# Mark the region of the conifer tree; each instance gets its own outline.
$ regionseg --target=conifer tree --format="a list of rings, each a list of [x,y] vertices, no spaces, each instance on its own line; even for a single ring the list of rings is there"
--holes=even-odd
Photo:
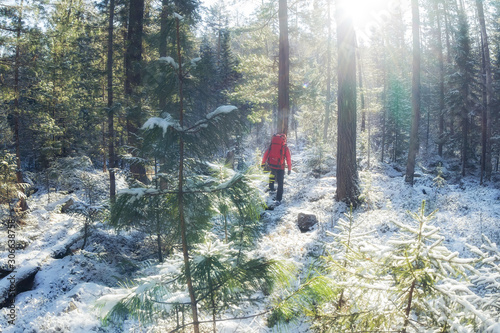
[[[338,128],[337,151],[337,181],[336,200],[345,202],[350,205],[356,206],[359,202],[358,197],[360,192],[357,168],[356,153],[356,82],[355,48],[356,40],[352,18],[346,8],[345,0],[337,1],[336,13],[338,38],[337,42],[338,46]]]
[[[455,115],[460,119],[461,125],[460,153],[461,157],[461,175],[465,176],[471,149],[469,140],[471,124],[470,123],[469,114],[472,110],[474,95],[473,86],[475,82],[474,75],[474,62],[472,57],[471,42],[469,34],[469,25],[465,13],[460,12],[458,16],[458,29],[456,33],[456,45],[454,53],[454,72],[450,74],[449,82],[451,86],[451,90],[447,97],[447,105],[450,110],[455,110]]]
[[[386,144],[392,149],[391,154],[391,161],[396,163],[401,162],[401,159],[408,146],[410,127],[411,106],[409,103],[410,95],[404,82],[393,77],[389,82],[387,90],[387,117],[385,126],[386,136]]]
[[[490,300],[496,299],[493,291],[497,289],[496,272],[496,263],[487,253],[498,250],[490,243],[484,246],[482,250],[472,248],[482,258],[483,272],[478,272],[474,267],[475,259],[464,259],[444,246],[444,238],[439,233],[439,228],[432,225],[435,212],[426,215],[424,201],[418,213],[410,213],[411,221],[393,220],[398,231],[383,246],[370,241],[371,231],[361,231],[352,214],[347,215],[348,221],[340,220],[337,233],[333,234],[335,241],[327,246],[328,254],[312,267],[309,275],[297,288],[284,298],[277,300],[272,317],[272,323],[292,320],[305,313],[311,320],[312,326],[320,331],[386,331],[415,332],[424,330],[447,331],[451,329],[459,331],[485,331],[497,325],[497,311],[491,307],[491,301],[482,302],[467,278],[472,273],[474,282],[483,287],[491,288]]]
[[[288,33],[288,5],[287,0],[278,0],[279,6],[278,12],[279,22],[279,29],[280,33],[279,38],[279,63],[278,86],[278,119],[276,131],[280,133],[288,134],[289,117],[290,109],[290,101],[289,96],[290,88],[289,84],[290,58],[290,53]]]
[[[176,236],[172,241],[183,250],[175,258],[178,269],[173,276],[165,274],[159,280],[155,278],[134,290],[120,302],[108,316],[109,318],[129,313],[144,320],[154,321],[171,312],[168,299],[172,293],[187,289],[189,302],[185,302],[191,309],[193,330],[200,331],[200,312],[211,314],[214,327],[219,313],[229,305],[259,288],[270,289],[276,264],[261,258],[247,258],[243,250],[250,245],[255,228],[252,224],[258,220],[262,202],[252,184],[252,176],[247,171],[237,172],[209,162],[222,145],[227,145],[233,133],[241,133],[244,115],[233,106],[223,105],[205,115],[194,114],[191,105],[184,104],[190,85],[196,82],[196,78],[185,76],[188,72],[192,73],[197,62],[184,60],[180,41],[182,16],[177,15],[177,49],[176,60],[172,57],[162,58],[177,78],[179,113],[151,118],[142,125],[145,156],[170,157],[156,160],[164,163],[160,176],[168,185],[165,189],[137,183],[131,188],[118,193],[117,203],[113,208],[111,221],[116,226],[137,226],[138,219],[143,224],[160,225],[162,229],[157,229],[159,239],[166,231]],[[224,243],[209,236],[215,214],[223,204],[231,214],[228,240],[235,242]]]
[[[483,181],[483,177],[487,180],[491,180],[491,123],[492,119],[491,114],[493,97],[492,96],[493,92],[492,87],[492,76],[489,40],[486,27],[483,0],[475,0],[476,4],[481,34],[481,39],[483,60],[484,90],[487,98],[485,99],[486,105],[483,105],[482,120],[482,135],[481,144],[482,148],[481,161],[481,184]]]
[[[116,189],[115,170],[116,166],[115,149],[114,111],[113,66],[114,60],[113,55],[114,33],[115,0],[109,0],[108,19],[108,30],[107,53],[107,94],[108,130],[108,152],[109,166],[110,188],[110,197],[111,201],[114,201],[116,193]]]
[[[418,0],[412,0],[412,31],[413,39],[412,82],[412,120],[410,140],[408,157],[406,170],[405,181],[410,184],[413,185],[414,174],[417,154],[419,149],[419,131],[421,100],[420,102],[421,94],[420,80],[421,72],[420,30],[420,19],[419,4]]]

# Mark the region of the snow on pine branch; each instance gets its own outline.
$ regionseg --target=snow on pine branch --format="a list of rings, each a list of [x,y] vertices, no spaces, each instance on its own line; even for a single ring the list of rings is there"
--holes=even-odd
[[[171,127],[178,131],[180,130],[180,127],[178,121],[173,119],[169,114],[166,118],[154,117],[153,117],[147,120],[144,124],[141,129],[146,130],[150,129],[154,129],[156,127],[160,127],[163,131],[163,135],[164,137],[167,132],[168,128]]]
[[[152,188],[130,188],[126,189],[122,189],[117,192],[117,195],[126,195],[130,196],[129,200],[129,203],[132,203],[136,201],[136,200],[140,200],[143,196],[148,195],[157,195],[161,193],[160,190]]]
[[[161,57],[157,60],[162,61],[163,61],[167,63],[173,67],[173,68],[177,70],[179,67],[178,63],[171,57],[169,56],[165,56],[167,57]]]
[[[212,119],[212,118],[221,114],[226,114],[231,112],[237,109],[237,107],[230,105],[222,105],[224,106],[220,106],[215,110],[206,115],[207,120],[208,119]]]
[[[169,114],[166,118],[154,117],[151,118],[146,121],[141,128],[143,130],[151,130],[157,127],[163,130],[163,135],[165,135],[170,127],[174,129],[179,132],[193,133],[197,132],[201,129],[207,127],[209,121],[221,115],[230,113],[238,109],[236,106],[228,105],[219,106],[219,107],[205,116],[205,119],[200,120],[196,124],[191,127],[180,127],[180,126],[177,120],[174,120]]]
[[[204,117],[206,118],[199,121],[194,125],[186,130],[187,133],[193,133],[198,132],[201,128],[206,128],[209,122],[217,117],[224,114],[228,114],[238,109],[236,108],[238,107],[231,105],[222,105],[217,108],[213,111],[209,113]]]

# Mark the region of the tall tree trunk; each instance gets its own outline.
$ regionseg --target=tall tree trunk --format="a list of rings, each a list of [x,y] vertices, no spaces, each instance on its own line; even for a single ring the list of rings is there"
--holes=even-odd
[[[483,38],[484,37],[480,36],[481,46],[481,54],[482,58],[481,69],[481,83],[482,85],[481,90],[482,94],[481,117],[481,148],[480,171],[480,184],[484,184],[485,172],[486,167],[487,135],[487,124],[488,122],[486,105],[487,106],[486,74],[485,56],[483,46]]]
[[[279,68],[278,91],[278,117],[277,132],[287,134],[288,132],[288,121],[290,108],[289,105],[289,52],[288,27],[287,0],[279,0],[279,28],[280,32],[279,45]]]
[[[446,45],[446,64],[449,66],[452,62],[451,40],[450,36],[451,30],[448,13],[448,9],[447,0],[442,0],[443,6],[445,35]],[[449,115],[449,120],[448,124],[449,128],[450,136],[454,136],[455,128],[454,119],[455,121],[455,117],[454,113]]]
[[[356,163],[356,65],[355,54],[356,40],[352,18],[348,16],[348,12],[345,6],[345,2],[350,0],[337,0],[336,16],[337,18],[338,66],[338,129],[337,152],[337,170],[336,174],[337,180],[336,200],[345,202],[350,205],[357,206],[359,193],[357,166]]]
[[[438,116],[439,117],[438,124],[438,155],[441,156],[443,155],[444,138],[444,124],[445,126],[444,117],[445,108],[444,87],[444,59],[443,52],[442,37],[440,15],[438,4],[438,1],[433,1],[433,10],[436,16],[436,45],[438,57],[439,84],[438,101],[439,105]]]
[[[179,141],[179,166],[178,189],[178,195],[179,217],[181,237],[183,255],[187,285],[189,294],[193,319],[193,327],[195,333],[199,333],[199,325],[196,296],[192,281],[187,240],[187,229],[184,211],[184,196],[183,192],[184,176],[184,140],[181,133]],[[183,79],[182,64],[180,40],[180,27],[179,20],[177,17],[176,22],[177,46],[177,54],[179,67],[178,69],[179,91],[179,123],[182,128],[183,125],[184,112],[183,109]]]
[[[20,99],[19,90],[19,78],[20,56],[20,42],[22,26],[23,4],[23,0],[21,0],[19,8],[19,13],[16,32],[16,48],[15,52],[14,75],[14,134],[15,140],[16,162],[16,180],[18,184],[24,183],[21,162],[19,128],[20,119],[19,97]],[[20,200],[20,205],[22,212],[28,209],[26,200],[23,196]],[[20,184],[18,190],[24,193],[24,189],[23,189]]]
[[[125,88],[125,93],[129,103],[129,108],[127,116],[127,130],[129,137],[129,145],[135,148],[136,150],[132,151],[132,156],[137,156],[137,151],[141,142],[138,139],[139,129],[143,122],[143,117],[141,108],[140,87],[142,83],[141,71],[143,28],[144,6],[144,0],[130,0],[128,32],[127,37],[128,44],[125,57],[126,71]],[[134,163],[130,165],[130,170],[134,177],[143,183],[147,182],[145,166],[139,163]]]
[[[381,155],[380,162],[384,164],[384,159],[385,149],[387,137],[387,92],[388,89],[387,84],[387,61],[385,52],[383,52],[383,78],[382,103],[382,108],[383,106],[382,113],[382,134],[381,151]]]
[[[358,69],[358,78],[360,94],[361,110],[361,132],[364,132],[366,128],[366,118],[365,99],[363,87],[363,79],[361,62],[361,58],[359,48],[357,48],[356,53],[357,57]]]
[[[168,24],[167,20],[168,16],[168,0],[162,0],[162,5],[160,17],[160,34],[159,49],[159,53],[160,57],[167,57],[167,48]],[[161,112],[165,111],[166,104],[167,98],[167,94],[161,93],[159,97],[159,107]]]
[[[327,72],[326,93],[325,114],[325,118],[323,136],[323,141],[327,143],[328,135],[328,129],[330,121],[331,105],[332,96],[331,95],[331,39],[332,35],[331,30],[331,8],[330,4],[331,0],[327,0],[327,25],[328,29],[327,52]]]
[[[167,49],[168,27],[168,4],[169,0],[162,0],[162,5],[160,17],[160,30],[159,53],[159,57],[167,57]],[[165,112],[167,103],[167,94],[161,92],[159,96],[159,106],[160,112]],[[168,185],[165,179],[162,177],[160,180],[160,189],[165,190]],[[165,158],[160,158],[160,165],[164,165],[165,161]],[[167,64],[164,64],[166,70]],[[160,172],[164,171],[160,168]]]
[[[468,117],[468,110],[467,106],[463,106],[461,112],[461,121],[462,133],[461,156],[461,161],[462,167],[461,174],[463,178],[466,174],[465,169],[466,171],[466,164],[468,157],[467,158],[468,144],[468,130],[469,132],[468,125],[469,124]],[[464,95],[468,97],[468,92]]]
[[[484,128],[482,132],[482,158],[483,164],[481,169],[482,173],[484,173],[487,180],[491,179],[492,164],[491,163],[491,119],[492,97],[493,90],[492,89],[492,78],[491,63],[489,51],[489,45],[484,15],[483,0],[476,0],[476,3],[481,32],[482,46],[482,51],[484,58],[484,63],[486,99],[486,103],[482,117],[483,119],[482,124]]]
[[[419,31],[420,27],[419,20],[419,7],[418,0],[412,0],[412,20],[413,42],[413,66],[412,73],[413,71],[412,80],[412,111],[413,115],[411,129],[410,140],[410,144],[407,165],[405,178],[405,182],[413,185],[416,158],[419,148],[419,135],[420,107],[421,106],[420,99],[421,90],[420,85],[420,36]]]
[[[107,54],[107,87],[108,99],[107,103],[108,113],[108,143],[110,190],[110,198],[111,202],[114,202],[116,193],[115,169],[115,159],[114,142],[115,138],[114,130],[113,91],[113,31],[115,4],[115,0],[110,0],[109,7],[108,35]]]

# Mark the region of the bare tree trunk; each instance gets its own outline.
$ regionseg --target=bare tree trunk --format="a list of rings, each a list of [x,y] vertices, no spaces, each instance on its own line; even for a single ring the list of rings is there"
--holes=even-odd
[[[363,87],[363,79],[361,62],[361,58],[359,48],[357,48],[356,53],[357,57],[358,69],[358,78],[360,94],[361,110],[361,132],[364,132],[366,128],[366,118],[365,99]]]
[[[116,167],[114,145],[115,136],[114,131],[114,117],[113,104],[114,100],[113,91],[113,26],[114,22],[115,0],[110,0],[109,7],[108,35],[107,64],[107,85],[108,99],[107,103],[108,113],[108,143],[110,190],[110,198],[111,202],[114,202],[116,193],[115,168]]]
[[[483,45],[483,37],[481,34],[481,57],[482,55],[481,74],[482,72],[481,79],[482,88],[481,90],[482,94],[481,117],[481,148],[480,171],[480,184],[484,184],[485,173],[486,165],[487,137],[487,125],[488,121],[487,114],[487,102],[486,79],[486,72],[485,57]]]
[[[443,155],[444,138],[444,111],[445,107],[444,90],[444,60],[443,56],[442,35],[441,30],[440,15],[437,1],[434,1],[433,4],[434,10],[436,17],[436,22],[437,26],[436,30],[437,48],[439,67],[439,106],[438,141],[438,155],[441,156]]]
[[[138,139],[139,129],[143,121],[139,88],[142,83],[141,71],[140,66],[142,59],[143,20],[144,12],[144,0],[130,0],[128,32],[127,37],[128,43],[125,56],[126,70],[125,93],[129,101],[129,109],[127,117],[127,130],[129,137],[129,144],[136,149],[139,148],[140,142]],[[139,163],[132,163],[130,167],[131,172],[135,178],[145,183],[147,182],[145,166]],[[132,156],[137,156],[137,151],[132,151]]]
[[[467,158],[468,142],[468,111],[467,106],[463,106],[461,111],[462,133],[462,137],[461,158],[462,168],[461,173],[463,177],[465,176],[466,164],[468,157]],[[464,96],[468,96],[468,92],[467,94]]]
[[[331,13],[330,0],[327,0],[327,25],[328,29],[327,52],[327,72],[326,93],[325,114],[325,118],[323,136],[323,141],[327,143],[328,133],[328,129],[330,121],[330,117],[331,109],[330,109],[332,97],[331,94],[331,39],[332,35],[331,30]]]
[[[419,132],[420,110],[421,105],[420,98],[421,91],[420,82],[420,36],[419,31],[420,27],[419,20],[419,7],[418,0],[412,0],[412,16],[413,46],[412,93],[412,104],[413,114],[410,138],[410,144],[407,165],[405,178],[405,182],[413,185],[416,158],[419,148]]]
[[[486,92],[486,104],[484,108],[482,126],[484,127],[482,135],[482,164],[481,173],[484,173],[487,180],[491,179],[492,166],[491,159],[491,114],[492,96],[493,92],[492,87],[492,78],[491,63],[489,51],[489,46],[484,15],[483,0],[476,0],[476,3],[481,32],[482,46],[482,51],[484,59],[485,88]]]
[[[22,25],[23,5],[23,0],[21,0],[19,11],[18,21],[16,35],[16,49],[15,53],[14,76],[14,107],[15,111],[14,116],[14,137],[15,141],[16,161],[16,180],[18,184],[24,183],[21,161],[20,152],[20,148],[19,125],[20,121],[19,94],[19,78],[20,56],[20,41]],[[21,196],[20,201],[20,207],[23,212],[28,209],[27,203],[25,198]],[[24,193],[24,189],[20,186],[19,186],[18,190]]]
[[[162,5],[160,17],[160,30],[159,53],[160,57],[167,57],[167,48],[168,26],[168,21],[167,23],[168,15],[168,0],[162,0]],[[159,96],[159,106],[160,112],[165,112],[167,103],[167,94],[161,92]],[[160,189],[164,190],[169,186],[163,176],[160,180]],[[160,158],[160,165],[164,165],[165,161],[165,158]],[[162,168],[160,166],[160,172],[163,172]]]
[[[442,0],[443,5],[444,19],[445,29],[446,51],[446,65],[450,65],[452,61],[451,56],[452,58],[451,44],[451,40],[450,36],[451,30],[448,14],[448,11],[447,0]],[[455,130],[455,118],[454,114],[450,114],[449,118],[448,127],[449,125],[450,136],[454,136]]]
[[[160,17],[160,34],[159,49],[159,53],[160,57],[167,57],[167,42],[168,24],[167,20],[168,16],[168,0],[162,0],[162,7]],[[159,99],[159,107],[161,111],[165,111],[167,96],[166,94],[160,94]]]
[[[277,132],[287,134],[288,132],[288,121],[290,108],[289,105],[289,52],[288,29],[287,0],[279,0],[279,28],[280,32],[279,45],[279,68],[278,91],[278,117]]]
[[[382,125],[381,123],[382,128],[381,151],[380,162],[384,164],[385,150],[387,135],[386,131],[387,129],[386,122],[387,124],[387,63],[386,54],[387,53],[383,52],[383,65],[382,63],[383,71],[383,83],[382,98],[381,96],[382,102]]]
[[[345,202],[350,205],[357,206],[359,193],[359,184],[356,161],[356,65],[355,54],[356,40],[352,18],[348,16],[348,12],[345,7],[344,3],[349,0],[338,0],[336,13],[337,17],[338,67],[338,129],[337,152],[337,170],[336,174],[337,180],[336,200]]]
[[[410,287],[407,306],[405,312],[405,319],[403,327],[402,333],[406,333],[406,329],[409,323],[409,316],[411,311],[413,295],[415,288],[416,284],[416,280],[413,280],[411,287]]]

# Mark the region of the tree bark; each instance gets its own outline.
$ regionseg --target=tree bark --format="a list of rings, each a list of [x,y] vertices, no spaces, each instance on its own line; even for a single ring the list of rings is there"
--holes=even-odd
[[[279,45],[279,68],[278,91],[278,117],[277,132],[281,133],[288,134],[288,121],[290,108],[289,105],[289,52],[288,27],[287,0],[279,0],[279,28],[280,32]]]
[[[327,72],[326,93],[325,114],[325,118],[323,136],[323,141],[327,143],[328,135],[328,130],[330,121],[331,105],[332,96],[331,95],[331,39],[332,35],[331,30],[331,15],[330,0],[327,0],[327,25],[328,29],[327,50]]]
[[[411,310],[414,291],[416,284],[416,280],[413,280],[412,284],[409,291],[408,301],[407,306],[405,310],[405,318],[402,333],[406,333],[406,329],[409,323],[409,317]]]
[[[364,132],[366,128],[366,117],[365,100],[363,86],[363,79],[361,63],[361,58],[359,48],[356,51],[357,58],[358,64],[358,79],[360,92],[361,112],[361,132]]]
[[[110,188],[110,198],[111,202],[114,202],[116,193],[115,168],[116,167],[115,162],[114,139],[114,130],[113,91],[113,29],[115,5],[115,0],[110,0],[109,7],[108,35],[107,56],[107,88],[108,98],[107,102],[108,114],[108,150],[109,166]]]
[[[420,107],[421,106],[420,97],[421,92],[420,85],[420,36],[419,31],[420,27],[419,20],[419,13],[418,0],[412,0],[412,20],[413,44],[412,93],[412,108],[413,114],[410,138],[410,144],[407,165],[405,178],[405,182],[413,185],[416,158],[419,148],[419,135]]]
[[[141,71],[142,51],[144,4],[144,0],[130,0],[128,32],[127,37],[128,43],[125,58],[126,72],[125,89],[125,93],[129,101],[129,108],[127,116],[127,129],[129,141],[129,145],[137,149],[131,152],[133,156],[137,156],[137,150],[141,142],[138,139],[139,129],[143,122],[143,117],[141,109],[140,87],[142,83]],[[147,182],[145,166],[139,163],[131,163],[130,170],[134,178],[146,184]]]
[[[448,9],[447,2],[446,0],[442,0],[443,6],[445,35],[446,45],[446,63],[448,66],[452,63],[451,44],[450,35],[451,29],[449,20],[448,15]],[[450,114],[449,119],[448,125],[449,127],[450,136],[453,136],[455,131],[455,123],[454,125],[455,116],[452,114]],[[445,126],[446,128],[446,123]]]
[[[476,0],[476,4],[478,13],[478,17],[480,25],[482,44],[482,51],[484,59],[485,88],[486,92],[486,104],[482,116],[482,124],[483,128],[482,133],[482,152],[481,183],[482,181],[483,173],[488,181],[491,179],[492,166],[491,161],[491,119],[492,97],[493,90],[492,89],[492,76],[491,63],[489,51],[489,46],[484,14],[483,0]]]
[[[434,10],[436,17],[436,32],[437,46],[439,73],[439,90],[438,94],[439,102],[439,109],[438,113],[439,117],[438,130],[438,155],[442,157],[443,153],[444,139],[444,112],[445,108],[444,89],[444,61],[442,39],[441,27],[439,10],[437,1],[434,1],[433,4]]]
[[[16,38],[15,61],[14,66],[14,130],[16,158],[16,180],[18,184],[24,183],[21,161],[19,129],[20,119],[20,114],[19,101],[20,97],[19,90],[19,78],[20,56],[20,42],[22,26],[23,4],[23,0],[21,0],[17,25]],[[20,197],[20,207],[22,211],[26,211],[28,207],[25,197]],[[18,190],[24,192],[23,186],[19,185]]]
[[[162,5],[160,17],[160,34],[159,49],[159,53],[160,57],[167,57],[167,39],[168,29],[167,25],[168,11],[168,0],[162,0]],[[167,98],[166,94],[160,94],[159,99],[159,108],[162,112],[165,111]]]
[[[356,67],[355,52],[356,40],[352,18],[348,16],[348,12],[345,7],[344,3],[349,0],[338,0],[336,11],[337,18],[338,62],[338,129],[337,152],[337,170],[336,174],[337,180],[336,200],[345,202],[350,205],[357,206],[359,193],[357,166],[356,163]]]

